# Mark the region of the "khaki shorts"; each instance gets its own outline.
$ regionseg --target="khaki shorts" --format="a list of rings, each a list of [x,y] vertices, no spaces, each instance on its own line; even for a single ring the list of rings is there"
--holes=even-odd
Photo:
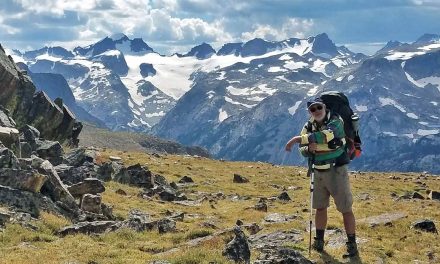
[[[345,165],[338,167],[333,167],[327,170],[323,171],[319,171],[315,169],[314,180],[313,202],[312,205],[314,209],[321,209],[326,208],[330,205],[329,200],[330,195],[332,196],[336,205],[338,211],[342,213],[350,212],[352,209],[353,200],[348,176],[347,165]]]

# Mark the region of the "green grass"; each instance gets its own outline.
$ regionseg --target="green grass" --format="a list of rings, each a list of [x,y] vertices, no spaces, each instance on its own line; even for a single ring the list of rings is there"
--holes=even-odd
[[[233,227],[238,218],[246,224],[256,223],[264,227],[262,233],[293,229],[304,231],[303,241],[298,244],[288,243],[284,245],[298,250],[307,256],[308,246],[308,232],[305,231],[308,225],[309,213],[302,210],[309,207],[309,184],[305,168],[273,166],[266,163],[236,162],[225,162],[195,157],[164,155],[158,158],[144,153],[114,151],[107,149],[101,153],[99,161],[107,161],[109,156],[121,156],[127,166],[137,163],[148,166],[152,172],[163,175],[169,182],[178,180],[185,175],[189,176],[195,181],[195,185],[186,188],[185,193],[189,196],[195,198],[197,193],[217,193],[221,191],[225,196],[234,195],[247,196],[251,199],[238,202],[225,199],[212,203],[205,201],[198,207],[188,207],[167,202],[162,202],[157,199],[147,200],[137,197],[140,189],[114,182],[106,182],[106,191],[103,195],[103,202],[112,205],[115,216],[126,218],[130,209],[138,209],[151,214],[154,219],[163,218],[167,211],[185,212],[184,222],[177,222],[177,233],[158,234],[157,230],[147,231],[139,233],[126,229],[96,236],[72,235],[61,238],[54,234],[61,227],[70,224],[69,220],[43,212],[40,220],[33,223],[39,230],[33,231],[15,224],[8,224],[0,236],[0,263],[65,263],[71,261],[82,263],[93,261],[100,263],[147,263],[153,260],[167,260],[173,263],[231,263],[222,256],[222,251],[225,245],[232,237],[230,233],[209,239],[194,247],[187,246],[188,241],[214,234],[217,230],[201,226],[203,222],[212,222],[220,229]],[[428,252],[433,251],[438,260],[440,256],[440,245],[434,242],[438,240],[438,235],[420,232],[408,228],[413,221],[424,218],[435,220],[438,226],[440,217],[440,202],[427,200],[410,200],[394,201],[390,194],[395,191],[398,195],[414,189],[416,185],[412,179],[404,183],[404,178],[416,178],[419,174],[381,173],[367,173],[350,178],[355,199],[354,212],[357,219],[364,218],[390,212],[404,212],[408,217],[395,222],[390,227],[380,226],[372,228],[365,224],[357,224],[357,236],[368,241],[360,245],[362,263],[375,263],[378,258],[383,258],[386,263],[411,263],[415,260],[429,264]],[[269,202],[268,213],[251,210],[260,197],[272,197],[280,194],[281,190],[272,186],[275,184],[282,187],[297,186],[299,190],[287,190],[292,201],[285,203],[274,201]],[[300,218],[288,223],[262,225],[262,219],[269,213],[298,214]],[[311,258],[318,263],[344,262],[341,256],[345,248],[328,249],[329,256],[321,256],[313,252]],[[342,217],[332,204],[328,211],[329,217],[328,226],[332,228],[343,228]],[[430,189],[440,190],[440,178],[429,177],[426,183]],[[246,177],[251,181],[245,184],[232,183],[234,172]],[[356,198],[356,194],[370,193],[371,200],[361,201]],[[125,196],[116,193],[116,189],[122,189],[129,195]],[[400,176],[401,180],[387,179],[391,175]],[[258,252],[252,250],[253,261],[257,256]]]

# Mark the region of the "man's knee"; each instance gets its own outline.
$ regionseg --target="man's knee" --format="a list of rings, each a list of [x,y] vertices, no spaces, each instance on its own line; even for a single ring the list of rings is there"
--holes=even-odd
[[[325,208],[320,208],[316,209],[318,213],[321,213],[322,211],[322,213],[327,211],[327,210],[326,206]]]

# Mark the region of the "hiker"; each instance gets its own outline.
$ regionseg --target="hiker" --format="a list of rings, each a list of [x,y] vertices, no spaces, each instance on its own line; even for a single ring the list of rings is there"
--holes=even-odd
[[[344,225],[348,240],[347,244],[347,253],[342,256],[345,258],[358,256],[355,232],[355,218],[352,209],[353,200],[349,182],[347,165],[350,161],[345,148],[345,136],[343,120],[340,116],[331,112],[326,106],[321,98],[317,98],[307,103],[308,110],[311,117],[302,130],[300,135],[296,136],[289,140],[285,147],[286,151],[291,151],[293,145],[298,142],[300,153],[304,156],[309,158],[309,162],[314,160],[314,186],[312,203],[313,207],[316,211],[315,219],[316,233],[314,240],[313,247],[317,252],[324,252],[324,234],[327,223],[327,208],[329,205],[329,195],[333,197],[338,211],[342,213],[343,217]]]

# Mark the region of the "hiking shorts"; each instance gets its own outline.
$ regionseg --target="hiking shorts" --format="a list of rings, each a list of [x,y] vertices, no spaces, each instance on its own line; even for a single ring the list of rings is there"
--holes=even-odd
[[[333,167],[327,170],[320,171],[315,169],[314,182],[313,200],[312,205],[314,209],[321,209],[326,208],[330,205],[329,199],[332,195],[338,211],[342,213],[350,212],[352,209],[353,200],[350,186],[348,174],[347,165],[337,167]]]

